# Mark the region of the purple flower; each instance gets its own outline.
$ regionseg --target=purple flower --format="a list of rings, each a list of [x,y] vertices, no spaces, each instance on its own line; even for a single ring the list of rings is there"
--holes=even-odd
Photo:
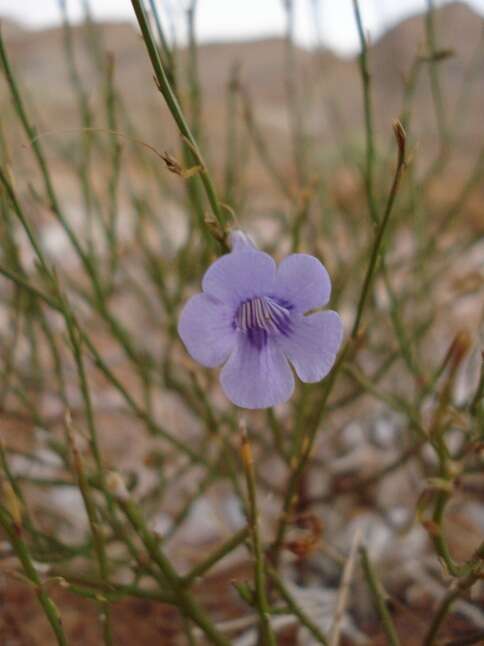
[[[332,367],[342,339],[342,324],[339,315],[333,311],[316,312],[305,316],[308,311],[328,304],[331,288],[328,273],[319,260],[312,256],[300,253],[289,255],[277,266],[271,256],[256,249],[244,234],[237,232],[232,235],[232,252],[221,257],[210,266],[202,281],[203,293],[193,296],[186,304],[181,314],[178,331],[190,355],[205,367],[216,367],[224,364],[220,377],[222,387],[227,397],[238,406],[251,409],[266,408],[288,400],[294,391],[294,378],[289,361],[301,380],[307,383],[319,381],[326,376]]]

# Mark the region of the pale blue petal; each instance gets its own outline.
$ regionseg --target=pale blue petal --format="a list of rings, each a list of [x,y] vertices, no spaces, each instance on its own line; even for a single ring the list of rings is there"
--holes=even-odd
[[[275,262],[268,254],[255,250],[248,249],[243,251],[237,251],[224,255],[213,263],[206,272],[202,284],[204,292],[225,303],[236,307],[244,300],[273,292],[275,284],[276,268]]]
[[[277,269],[275,296],[292,304],[296,311],[303,313],[309,310],[326,305],[329,300],[331,289],[331,282],[327,271],[320,261],[311,255],[299,253],[290,255],[283,260]]]
[[[190,299],[186,304],[181,313],[178,326],[178,332],[190,355],[197,361],[207,367],[215,367],[220,365],[227,359],[234,347],[236,340],[236,333],[232,325],[234,313],[233,309],[205,294],[198,294]]]
[[[285,356],[275,343],[270,340],[259,350],[252,345],[245,334],[239,333],[236,348],[221,372],[220,381],[226,396],[235,404],[241,407],[251,409],[258,409],[267,408],[287,401],[292,395],[294,388],[294,379],[292,371]]]
[[[309,383],[319,381],[327,375],[333,366],[343,335],[343,327],[339,315],[333,311],[318,312],[308,316],[295,317],[293,321],[293,332],[287,336],[278,336],[277,341],[278,345],[293,365],[299,378],[304,382]]]

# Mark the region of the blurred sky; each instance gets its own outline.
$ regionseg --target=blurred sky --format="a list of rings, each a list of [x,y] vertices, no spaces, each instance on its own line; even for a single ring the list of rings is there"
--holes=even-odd
[[[284,17],[281,0],[198,0],[197,34],[201,40],[239,39],[267,35],[281,34],[284,28]],[[316,32],[315,25],[319,24],[323,44],[343,54],[353,53],[359,47],[352,10],[352,0],[294,0],[297,8],[297,38],[302,44],[314,42]],[[377,37],[385,28],[394,24],[407,15],[425,10],[427,0],[359,0],[366,28],[373,38]],[[59,20],[58,0],[0,0],[0,15],[14,18],[36,27],[54,24]],[[130,0],[91,0],[94,15],[101,19],[130,19],[133,14]],[[180,31],[182,31],[184,9],[187,5],[187,0],[157,0],[158,6],[171,5],[178,17]],[[67,0],[67,6],[74,21],[82,17],[82,0]],[[484,14],[484,0],[467,0],[468,4]],[[435,6],[446,4],[446,0],[435,0]],[[315,5],[321,7],[317,15],[314,10]]]

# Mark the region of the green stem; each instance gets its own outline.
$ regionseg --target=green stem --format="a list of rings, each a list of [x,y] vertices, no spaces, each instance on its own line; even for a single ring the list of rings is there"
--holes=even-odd
[[[454,602],[479,579],[479,575],[482,568],[482,561],[480,567],[466,576],[463,580],[454,583],[451,589],[444,595],[432,620],[423,642],[423,646],[434,646],[438,633]]]
[[[269,574],[271,578],[285,602],[287,603],[289,609],[312,634],[318,643],[328,646],[328,640],[318,627],[299,606],[294,598],[287,589],[278,573],[272,568],[269,569]]]
[[[375,151],[373,117],[371,99],[371,77],[369,72],[368,59],[368,48],[360,11],[358,0],[353,0],[353,5],[357,29],[360,41],[361,51],[359,58],[359,64],[363,87],[363,94],[366,138],[366,150],[365,181],[367,200],[369,212],[375,228],[378,224],[379,220],[374,188]]]
[[[397,166],[393,181],[382,220],[378,227],[369,263],[357,308],[357,312],[351,334],[351,336],[354,340],[358,334],[364,309],[374,275],[377,262],[380,253],[383,240],[398,190],[400,182],[405,166],[405,142],[406,138],[405,133],[400,123],[396,122],[394,126],[394,130],[398,146],[398,153]]]
[[[472,416],[477,416],[481,402],[484,397],[484,353],[482,353],[481,358],[481,366],[479,382],[475,393],[469,406],[469,410]]]
[[[400,646],[400,641],[384,598],[384,593],[374,571],[368,555],[367,551],[364,547],[360,547],[360,553],[363,570],[366,580],[376,606],[377,610],[379,616],[390,646]]]
[[[45,590],[31,558],[28,548],[23,539],[21,529],[13,523],[9,515],[4,508],[0,506],[0,524],[3,528],[24,570],[25,574],[34,587],[38,599],[53,630],[59,646],[67,646],[68,642],[64,632],[60,615],[57,608]]]
[[[109,572],[108,563],[103,532],[99,525],[98,514],[91,492],[74,436],[74,432],[70,419],[66,419],[66,427],[72,450],[74,466],[78,481],[78,485],[80,490],[92,534],[96,557],[98,562],[99,574],[103,582],[109,583]],[[90,420],[91,446],[98,468],[98,473],[104,493],[106,488],[104,481],[104,472],[101,465],[96,433],[93,426],[92,413],[88,404],[87,407],[87,416]],[[110,617],[110,609],[108,603],[101,602],[100,618],[105,644],[109,646],[112,644],[112,637]],[[85,378],[82,367],[78,369],[81,376],[82,391],[85,387]],[[72,333],[71,328],[68,333]],[[86,401],[90,401],[89,397]]]
[[[148,590],[140,588],[134,585],[126,585],[111,583],[107,585],[102,582],[86,580],[78,577],[67,577],[61,577],[61,585],[66,586],[68,590],[80,596],[99,602],[100,597],[111,602],[116,602],[127,597],[134,597],[171,605],[176,605],[176,600],[173,594],[166,591],[152,590]]]
[[[179,608],[183,614],[191,618],[202,630],[215,646],[229,646],[229,642],[222,636],[189,592],[185,590],[181,580],[170,561],[164,554],[160,548],[158,542],[153,533],[149,531],[137,507],[132,501],[119,498],[117,502],[134,529],[141,539],[150,556],[157,565],[173,592],[178,601]]]
[[[151,31],[141,0],[131,0],[132,4],[155,75],[157,84],[173,117],[181,135],[186,139],[192,152],[203,168],[200,175],[213,215],[224,232],[226,222],[211,179],[196,141],[186,120],[173,90],[169,82]]]
[[[270,610],[267,596],[265,570],[265,557],[259,529],[259,515],[257,501],[254,466],[252,452],[248,438],[245,429],[242,436],[242,443],[241,450],[248,494],[249,525],[251,532],[255,561],[255,594],[260,620],[264,646],[276,646],[275,638],[270,621]]]
[[[215,564],[225,557],[229,553],[245,541],[249,533],[249,527],[244,527],[237,532],[229,539],[219,547],[214,550],[206,559],[194,567],[189,573],[182,577],[182,585],[189,586],[197,579],[201,577]]]

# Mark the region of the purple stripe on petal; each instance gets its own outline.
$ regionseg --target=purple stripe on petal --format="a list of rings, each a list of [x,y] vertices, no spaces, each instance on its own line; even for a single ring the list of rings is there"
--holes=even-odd
[[[258,409],[267,408],[286,401],[291,397],[294,389],[294,377],[287,360],[281,351],[271,338],[260,350],[254,347],[246,334],[239,332],[235,350],[221,371],[220,379],[222,387],[227,397],[235,404],[241,407],[251,409]]]
[[[278,299],[282,299],[293,305],[294,309],[300,313],[304,313],[311,309],[323,306],[328,302],[331,291],[331,283],[326,269],[317,258],[303,253],[291,254],[281,262],[277,270],[276,283],[274,294]]]
[[[255,250],[248,250],[243,252],[237,251],[227,254],[218,259],[209,267],[203,279],[202,286],[204,292],[225,303],[236,307],[245,300],[272,292],[275,286],[276,266],[274,261],[268,254]]]
[[[333,311],[325,311],[306,316],[294,317],[293,322],[294,327],[292,333],[288,336],[277,336],[277,343],[294,367],[299,378],[304,382],[309,383],[319,381],[326,376],[333,366],[343,335],[343,327],[339,315]]]
[[[225,305],[205,294],[198,294],[190,299],[186,304],[181,313],[178,326],[178,332],[190,355],[197,361],[207,367],[215,367],[221,365],[228,357],[236,342],[236,332],[233,325],[233,310]]]
[[[240,304],[236,312],[234,320],[237,328],[243,333],[247,334],[249,341],[258,349],[264,346],[269,336],[279,334],[287,335],[292,331],[290,309],[280,305],[275,299],[268,297],[258,297],[244,301]]]

